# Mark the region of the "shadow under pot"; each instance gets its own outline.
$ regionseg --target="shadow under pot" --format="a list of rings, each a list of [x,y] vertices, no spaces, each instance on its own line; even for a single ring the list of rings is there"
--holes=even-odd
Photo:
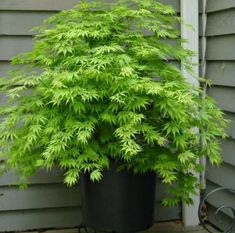
[[[122,171],[117,171],[117,164],[114,163],[110,165],[109,169],[104,171],[102,180],[99,182],[92,182],[89,177],[89,174],[83,174],[81,178],[82,209],[84,222],[86,226],[96,231],[123,233],[131,233],[147,229],[153,225],[154,219],[155,186],[156,182],[156,176],[154,173],[138,174],[133,174],[133,172],[124,170]]]

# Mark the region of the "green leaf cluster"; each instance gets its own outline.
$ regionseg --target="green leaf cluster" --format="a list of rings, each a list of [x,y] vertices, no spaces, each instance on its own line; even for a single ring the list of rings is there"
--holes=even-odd
[[[0,91],[8,96],[1,109],[0,138],[2,153],[7,159],[5,165],[18,171],[24,181],[38,169],[58,167],[64,170],[64,181],[70,186],[78,182],[81,172],[88,172],[93,181],[102,179],[102,171],[108,167],[111,161],[121,161],[127,169],[142,173],[152,171],[160,175],[164,183],[175,184],[169,191],[174,195],[164,201],[166,205],[178,204],[181,200],[191,204],[190,194],[195,192],[199,185],[193,173],[202,170],[197,161],[202,156],[207,156],[211,163],[218,165],[221,161],[218,137],[225,136],[226,123],[221,112],[210,97],[201,98],[202,90],[188,83],[181,72],[171,61],[175,60],[185,65],[191,71],[192,65],[189,61],[192,52],[183,48],[183,41],[174,26],[181,21],[172,7],[159,3],[154,0],[122,0],[112,3],[105,3],[101,1],[81,2],[72,9],[61,12],[49,18],[40,29],[35,39],[35,46],[32,52],[19,55],[13,59],[13,64],[24,65],[19,69],[12,73],[11,78],[1,79]]]

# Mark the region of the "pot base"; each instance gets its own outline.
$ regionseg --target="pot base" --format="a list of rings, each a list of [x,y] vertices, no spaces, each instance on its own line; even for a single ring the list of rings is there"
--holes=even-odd
[[[81,188],[83,212],[84,221],[87,226],[97,231],[121,233],[131,233],[147,229],[153,225],[155,193],[156,175],[152,173],[144,174],[134,174],[130,171],[126,171],[116,172],[116,165],[111,165],[108,170],[104,171],[102,180],[99,182],[92,182],[87,174],[82,175],[81,180]]]

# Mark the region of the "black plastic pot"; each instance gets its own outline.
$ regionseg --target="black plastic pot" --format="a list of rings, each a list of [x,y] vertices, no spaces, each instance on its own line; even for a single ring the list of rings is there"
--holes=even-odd
[[[116,164],[112,164],[108,171],[104,171],[103,178],[100,182],[91,182],[88,175],[84,174],[81,179],[81,188],[83,211],[84,223],[90,228],[97,231],[124,233],[130,233],[140,231],[148,228],[152,226],[154,217],[154,210],[155,190],[156,176],[152,173],[142,175],[142,174],[135,175],[129,171],[116,172]]]

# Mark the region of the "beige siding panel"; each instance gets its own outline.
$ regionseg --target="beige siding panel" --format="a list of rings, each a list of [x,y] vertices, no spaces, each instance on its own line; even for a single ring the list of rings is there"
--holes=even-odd
[[[212,12],[224,10],[232,8],[235,8],[235,1],[233,0],[208,0],[207,3],[207,12]]]
[[[2,11],[4,12],[0,12],[0,35],[34,35],[36,31],[32,31],[32,28],[36,26],[41,25],[44,19],[47,18],[53,14],[52,12],[28,12],[6,11]]]
[[[228,86],[235,87],[235,61],[228,62],[226,61],[220,61],[216,62],[210,61],[207,64],[207,70],[206,77],[214,82],[213,83],[213,84],[223,86]]]
[[[216,101],[219,107],[223,110],[231,112],[235,112],[235,93],[234,88],[217,87],[213,87],[208,90],[208,94],[213,97]]]
[[[225,35],[228,34],[235,34],[235,8],[230,10],[218,12],[210,14],[208,14],[207,19],[207,33],[206,31],[207,36]]]
[[[207,51],[206,56],[207,60],[235,60],[235,35],[230,35],[228,36],[210,37],[208,37],[207,44]]]
[[[15,55],[24,52],[31,51],[33,47],[33,42],[31,37],[21,36],[14,37],[8,36],[1,36],[0,39],[0,51],[1,49],[0,56],[0,60],[5,61],[6,61],[10,59]]]

